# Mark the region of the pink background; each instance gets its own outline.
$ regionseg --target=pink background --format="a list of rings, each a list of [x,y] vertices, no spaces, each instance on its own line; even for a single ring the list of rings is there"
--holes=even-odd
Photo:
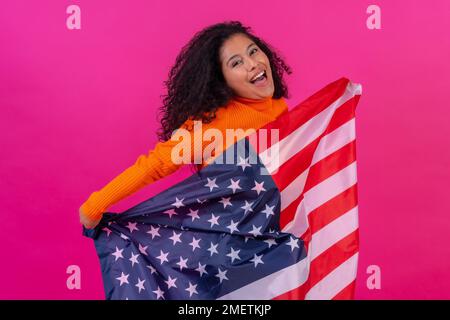
[[[446,0],[420,1],[316,1],[228,0],[219,5],[217,1],[48,1],[2,1],[0,13],[0,146],[1,264],[0,299],[104,299],[99,265],[92,241],[82,236],[78,216],[78,208],[92,192],[102,187],[155,145],[158,125],[155,110],[160,106],[164,80],[181,47],[202,27],[224,20],[240,20],[281,52],[295,72],[287,79],[292,94],[287,103],[292,107],[327,84],[343,76],[363,85],[363,94],[357,110],[357,149],[361,248],[356,299],[450,299],[450,229],[448,190],[450,175],[449,121],[450,53],[450,2]],[[110,211],[125,210],[190,174],[184,169],[176,174],[149,186],[112,207]],[[81,30],[67,30],[66,25],[66,7],[75,3],[81,7]],[[372,3],[381,7],[382,30],[368,30],[366,9]],[[69,290],[66,286],[66,267],[77,264],[81,269],[81,290]],[[366,268],[377,264],[381,269],[381,290],[368,290]]]

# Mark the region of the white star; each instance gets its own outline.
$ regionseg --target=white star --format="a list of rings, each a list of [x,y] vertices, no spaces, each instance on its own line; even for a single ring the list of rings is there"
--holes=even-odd
[[[258,228],[254,225],[252,225],[252,229],[253,228],[250,232],[249,230],[249,233],[253,234],[254,238],[255,237],[259,235],[262,235],[260,231],[262,227],[258,227]]]
[[[195,210],[189,209],[190,211],[189,215],[188,213],[187,215],[192,217],[192,221],[194,221],[196,219],[200,219],[198,213],[199,210]]]
[[[186,258],[187,259],[183,259],[180,255],[180,261],[175,264],[179,265],[180,270],[181,272],[183,268],[187,268],[187,263],[188,259]]]
[[[198,268],[196,269],[194,269],[200,273],[200,278],[204,273],[207,274],[208,274],[205,269],[206,265],[207,264],[203,265],[199,262],[198,264]]]
[[[107,236],[109,237],[112,231],[107,227],[104,227],[102,230],[106,232],[107,232]]]
[[[112,255],[115,256],[115,261],[116,261],[120,258],[125,258],[122,255],[122,253],[123,249],[119,250],[117,246],[116,245],[116,250],[113,254],[112,252]]]
[[[234,222],[234,220],[231,220],[231,222],[229,226],[226,227],[230,229],[230,233],[232,233],[236,231],[240,232],[239,231],[237,227],[238,223],[239,222]]]
[[[139,251],[144,255],[148,256],[147,252],[146,251],[148,247],[148,246],[143,247],[139,242]]]
[[[197,285],[192,285],[190,281],[189,282],[189,287],[185,289],[185,290],[189,292],[189,297],[193,296],[192,295],[192,294],[196,293],[194,294],[198,294],[198,292],[196,290]]]
[[[254,181],[255,185],[251,190],[255,190],[257,193],[259,195],[261,191],[265,191],[267,190],[263,187],[264,181],[260,183],[257,183],[256,180]]]
[[[229,280],[226,276],[227,270],[223,271],[220,270],[220,268],[218,268],[218,274],[215,276],[218,277],[220,279],[220,283],[222,283],[223,280]]]
[[[197,198],[197,202],[201,204],[205,203],[206,201],[207,203],[207,199],[201,200]]]
[[[221,201],[217,201],[223,204],[224,206],[225,209],[227,205],[232,206],[231,202],[230,201],[230,197],[226,198],[222,197],[222,200]]]
[[[259,255],[254,254],[254,258],[250,260],[250,261],[255,263],[255,267],[254,265],[255,269],[260,262],[260,264],[264,264],[264,262],[262,260],[262,256],[264,255],[257,256]]]
[[[152,235],[152,238],[153,240],[155,236],[159,236],[160,238],[159,229],[161,228],[157,227],[159,228],[155,228],[154,226],[151,226],[151,231],[150,229],[147,233]]]
[[[263,241],[265,242],[269,245],[269,249],[272,245],[276,245],[277,243],[275,239],[268,239]]]
[[[177,288],[176,284],[175,283],[177,279],[178,278],[173,278],[173,280],[169,274],[169,277],[167,281],[165,281],[168,287],[169,290],[172,287]]]
[[[139,256],[139,254],[134,255],[134,253],[131,253],[132,257],[131,255],[131,258],[128,260],[132,262],[132,268],[136,262],[138,265],[139,263],[137,260],[137,259]]]
[[[167,257],[168,253],[169,252],[165,253],[161,250],[160,251],[160,256],[157,257],[160,261],[161,266],[163,262],[168,262],[168,261]]]
[[[144,285],[143,285],[145,281],[145,278],[144,280],[140,280],[139,276],[138,279],[138,283],[134,286],[138,287],[139,291],[140,294],[141,290],[145,290]]]
[[[249,157],[245,158],[245,159],[239,156],[240,160],[240,161],[237,165],[237,166],[241,166],[241,167],[244,172],[246,167],[251,167],[251,166],[248,162]]]
[[[122,233],[121,232],[120,237],[125,240],[129,240],[129,238]]]
[[[213,213],[211,219],[210,219],[207,221],[211,223],[211,227],[210,225],[211,229],[214,225],[219,225],[218,221],[219,217],[219,216],[216,217]]]
[[[128,226],[125,227],[129,228],[131,234],[135,229],[136,231],[140,230],[136,227],[137,223],[134,223],[128,222]]]
[[[211,252],[211,257],[214,253],[218,254],[217,248],[218,244],[216,244],[214,245],[211,241],[211,245],[209,249],[207,250]]]
[[[231,250],[229,254],[226,255],[229,256],[231,258],[232,262],[233,263],[235,259],[241,260],[238,254],[239,254],[240,250],[235,251],[231,246]]]
[[[217,184],[215,182],[217,178],[212,179],[212,180],[209,178],[207,178],[208,182],[206,185],[203,186],[208,187],[210,188],[210,192],[212,191],[214,187],[219,188]]]
[[[149,268],[151,273],[151,274],[156,273],[156,269],[152,266],[151,265],[147,265],[147,268]]]
[[[176,199],[175,203],[171,204],[177,208],[179,208],[185,205],[181,202],[185,199],[183,197],[181,200],[176,197]]]
[[[174,230],[173,233],[172,237],[168,238],[171,239],[173,241],[173,245],[174,245],[178,242],[182,243],[180,242],[182,242],[180,239],[181,233],[182,235],[181,231],[178,235]]]
[[[200,248],[199,243],[199,241],[202,239],[195,239],[195,237],[193,237],[193,239],[191,243],[189,245],[193,246],[192,247],[192,251],[195,251],[196,248]]]
[[[121,276],[117,278],[116,279],[120,281],[120,286],[121,286],[125,283],[129,284],[128,280],[129,274],[126,274],[126,275],[122,272],[121,271]]]
[[[249,239],[254,239],[254,237],[246,236],[244,238],[245,240],[245,242],[246,244]]]
[[[252,211],[253,213],[253,209],[251,207],[254,202],[248,203],[247,199],[246,201],[245,199],[245,205],[240,208],[244,209],[244,214],[247,214],[248,211]]]
[[[178,213],[174,210],[176,209],[170,209],[165,211],[164,212],[164,213],[169,215],[169,218],[172,218],[172,215],[178,215]]]
[[[275,206],[276,205],[272,206],[268,206],[266,203],[265,205],[265,209],[261,212],[266,213],[266,217],[267,219],[270,215],[274,215],[273,209]]]
[[[164,291],[162,291],[159,287],[159,285],[157,289],[157,290],[151,292],[153,292],[157,295],[157,299],[161,298],[164,299]]]
[[[299,248],[298,243],[298,239],[294,239],[293,237],[290,237],[290,242],[285,244],[291,246],[291,253],[294,249],[295,248]]]
[[[232,192],[235,193],[236,189],[242,189],[239,185],[240,179],[239,179],[236,181],[235,181],[232,179],[230,179],[231,184],[226,188],[230,188],[234,191]]]

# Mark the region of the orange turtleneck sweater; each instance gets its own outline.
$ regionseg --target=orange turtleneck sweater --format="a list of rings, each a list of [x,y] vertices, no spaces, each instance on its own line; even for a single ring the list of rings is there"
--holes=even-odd
[[[154,149],[145,154],[139,156],[134,164],[121,173],[100,190],[93,192],[81,207],[83,213],[90,219],[98,220],[108,207],[137,191],[147,185],[176,171],[183,164],[176,164],[171,159],[171,149],[181,141],[170,139],[166,141],[157,143]],[[211,128],[219,129],[225,138],[226,129],[241,129],[245,130],[252,129],[257,129],[274,120],[289,109],[284,98],[277,99],[269,98],[257,100],[237,96],[226,105],[218,109],[216,113],[216,118],[209,123],[202,123],[201,129],[202,133]],[[194,136],[193,121],[189,118],[181,127],[189,129],[190,139],[194,151]],[[201,139],[202,150],[212,142]],[[215,150],[225,150],[228,146],[223,138],[224,145]],[[194,163],[194,152],[191,152],[191,163]],[[202,167],[208,164],[203,163]]]

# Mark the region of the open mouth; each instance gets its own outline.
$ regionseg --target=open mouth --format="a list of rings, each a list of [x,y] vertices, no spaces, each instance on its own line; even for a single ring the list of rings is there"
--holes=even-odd
[[[264,82],[267,78],[266,72],[265,70],[263,71],[258,75],[257,76],[257,77],[250,81],[252,84],[256,84],[262,82]]]

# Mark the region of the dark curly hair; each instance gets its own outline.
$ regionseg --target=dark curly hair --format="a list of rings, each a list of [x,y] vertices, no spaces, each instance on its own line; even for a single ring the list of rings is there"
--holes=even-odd
[[[200,120],[209,124],[216,116],[216,111],[221,107],[227,104],[234,95],[232,91],[227,85],[222,73],[219,52],[223,43],[234,34],[240,33],[245,35],[255,42],[258,47],[266,54],[269,60],[273,78],[274,86],[273,98],[289,97],[288,89],[283,79],[284,72],[291,74],[291,70],[280,57],[273,48],[261,39],[252,34],[251,28],[244,26],[238,21],[230,21],[212,25],[198,32],[194,36],[182,49],[168,75],[168,80],[163,82],[167,89],[167,94],[163,96],[163,104],[160,108],[160,115],[162,112],[161,127],[158,131],[158,138],[162,141],[169,140],[174,130],[178,129],[187,119]]]

